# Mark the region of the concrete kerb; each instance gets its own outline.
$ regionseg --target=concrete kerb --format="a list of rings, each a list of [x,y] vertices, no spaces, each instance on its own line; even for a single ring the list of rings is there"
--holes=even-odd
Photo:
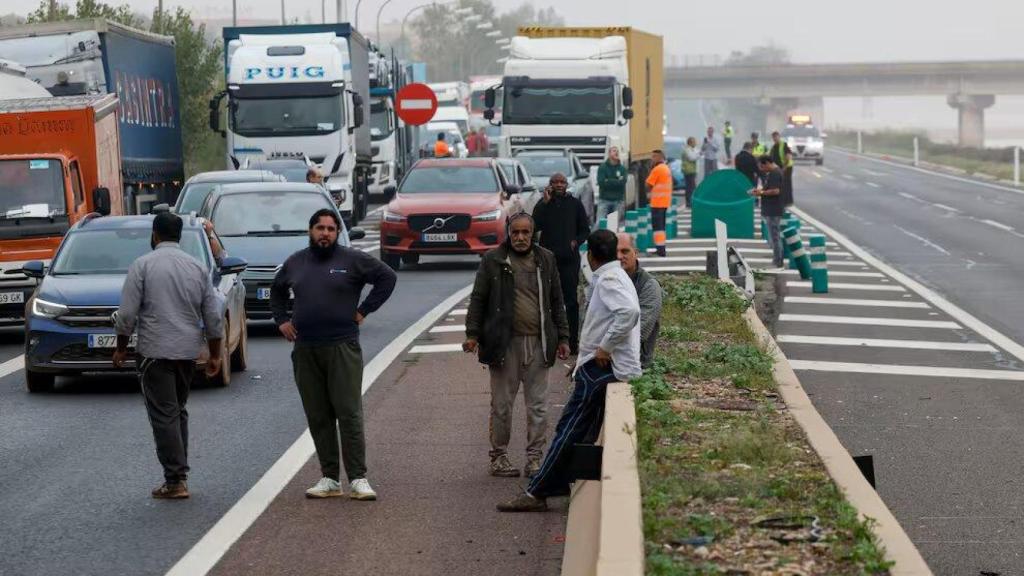
[[[601,481],[582,480],[574,483],[571,494],[561,575],[566,576],[643,576],[645,567],[645,560],[640,483],[638,469],[635,408],[630,385],[626,383],[614,383],[607,386],[604,422],[598,443],[603,446]]]
[[[775,358],[773,374],[783,400],[789,411],[803,430],[810,444],[821,459],[832,478],[843,492],[847,499],[862,517],[873,520],[872,528],[885,550],[886,558],[895,563],[890,573],[894,576],[924,576],[933,574],[917,549],[879,495],[864,477],[851,456],[816,409],[800,383],[788,360],[752,307],[744,313],[745,320],[759,341],[763,342],[767,350]]]

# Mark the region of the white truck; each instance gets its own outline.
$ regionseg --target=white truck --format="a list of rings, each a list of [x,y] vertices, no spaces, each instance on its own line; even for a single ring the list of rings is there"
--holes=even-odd
[[[0,58],[0,100],[10,99],[43,98],[53,96],[39,84],[26,77],[26,69],[15,62]]]
[[[396,185],[400,177],[398,158],[398,141],[400,134],[400,121],[395,112],[394,97],[396,92],[394,71],[391,60],[375,49],[370,52],[369,77],[370,89],[370,133],[372,145],[372,173],[369,191],[370,197],[384,197],[384,189],[389,186]]]
[[[210,125],[227,137],[228,168],[239,168],[248,159],[304,158],[319,168],[325,177],[325,184],[349,225],[355,225],[366,216],[372,168],[371,128],[365,121],[370,115],[368,42],[347,23],[311,25],[230,27],[224,29],[226,90],[210,101]],[[226,93],[228,123],[225,131],[219,129],[219,103]]]
[[[597,28],[523,27],[512,40],[500,88],[502,92],[500,155],[512,157],[524,150],[571,149],[587,168],[599,165],[613,146],[618,147],[622,158],[628,161],[634,182],[642,182],[650,168],[651,153],[662,146],[663,99],[662,94],[662,38],[627,27]],[[485,118],[494,120],[497,88],[487,89]],[[643,196],[643,186],[634,191]]]

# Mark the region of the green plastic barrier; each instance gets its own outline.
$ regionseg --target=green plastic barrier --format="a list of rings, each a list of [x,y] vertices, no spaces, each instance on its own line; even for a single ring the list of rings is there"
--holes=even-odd
[[[721,220],[727,225],[729,238],[740,238],[751,239],[755,238],[754,221],[754,199],[747,193],[752,187],[749,180],[741,173],[733,169],[724,169],[714,172],[703,180],[694,193],[692,203],[691,235],[695,238],[713,238],[715,234],[715,220]]]

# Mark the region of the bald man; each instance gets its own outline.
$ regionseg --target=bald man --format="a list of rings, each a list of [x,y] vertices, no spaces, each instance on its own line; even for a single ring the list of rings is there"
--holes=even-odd
[[[646,370],[653,361],[657,337],[660,329],[660,319],[663,297],[663,291],[658,281],[650,274],[641,268],[638,257],[639,253],[632,235],[627,233],[617,233],[618,242],[617,257],[623,269],[633,282],[639,299],[641,314],[640,318],[641,328],[641,367]]]

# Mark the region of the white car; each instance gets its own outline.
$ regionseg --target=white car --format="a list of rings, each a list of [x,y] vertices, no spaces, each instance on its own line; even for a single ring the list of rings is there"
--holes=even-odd
[[[468,148],[465,142],[462,134],[456,124],[449,122],[430,122],[420,130],[420,157],[433,157],[433,149],[438,133],[444,132],[446,141],[452,151],[452,156],[456,158],[464,158],[468,157]]]
[[[470,129],[470,117],[468,111],[462,107],[439,107],[436,111],[430,123],[455,123],[461,135],[467,134]]]

